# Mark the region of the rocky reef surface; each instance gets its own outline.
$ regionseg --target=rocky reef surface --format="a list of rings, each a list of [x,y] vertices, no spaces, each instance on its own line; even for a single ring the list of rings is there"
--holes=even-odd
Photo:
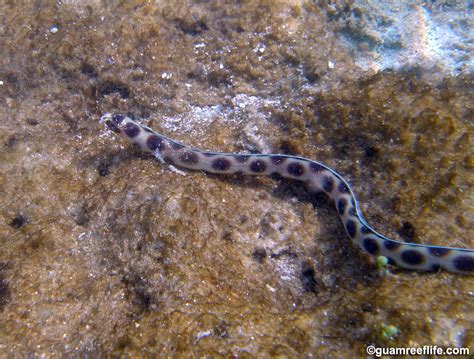
[[[217,151],[297,154],[321,161],[344,175],[355,190],[368,223],[385,235],[400,240],[473,248],[474,207],[473,82],[469,44],[462,36],[472,30],[472,8],[449,4],[433,6],[418,2],[399,11],[413,15],[400,24],[393,8],[389,12],[363,1],[133,1],[1,2],[0,15],[0,356],[46,356],[89,355],[215,357],[351,357],[365,354],[366,345],[474,347],[474,279],[442,272],[424,274],[389,268],[390,273],[381,277],[375,263],[351,244],[332,204],[323,196],[309,194],[302,185],[286,180],[209,175],[170,167],[128,145],[98,122],[104,111],[132,114],[163,134],[196,147]],[[444,62],[432,44],[447,44],[429,30],[430,21],[440,21],[453,12],[450,60]],[[387,326],[397,327],[398,334],[386,333]]]

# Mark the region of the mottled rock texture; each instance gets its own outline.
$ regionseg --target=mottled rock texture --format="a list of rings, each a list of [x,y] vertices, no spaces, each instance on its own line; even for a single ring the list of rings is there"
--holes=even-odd
[[[394,275],[380,277],[374,262],[351,245],[331,203],[321,195],[310,195],[297,183],[266,178],[221,177],[170,168],[131,147],[97,122],[103,112],[131,113],[170,137],[195,146],[217,151],[254,151],[296,154],[316,159],[340,171],[353,186],[369,224],[390,237],[423,243],[473,247],[473,119],[472,73],[443,78],[434,84],[418,73],[363,73],[340,41],[337,11],[350,11],[351,1],[338,8],[311,1],[97,1],[31,2],[27,5],[8,0],[0,5],[0,332],[0,357],[12,356],[90,354],[252,357],[350,357],[364,355],[366,344],[401,346],[474,346],[473,278],[443,273],[422,274],[389,268]],[[380,325],[396,325],[401,333],[392,341],[382,342]]]

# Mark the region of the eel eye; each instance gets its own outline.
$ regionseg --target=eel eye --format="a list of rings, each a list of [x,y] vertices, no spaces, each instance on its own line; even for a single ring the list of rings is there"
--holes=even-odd
[[[112,116],[112,120],[115,125],[118,125],[123,121],[124,117],[123,115],[119,114],[115,114]]]

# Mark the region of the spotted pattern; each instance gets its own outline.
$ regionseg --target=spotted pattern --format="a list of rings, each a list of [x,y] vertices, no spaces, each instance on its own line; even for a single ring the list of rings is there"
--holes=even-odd
[[[221,157],[219,157],[212,161],[212,167],[214,170],[221,171],[226,171],[231,167],[231,163],[229,159]]]
[[[252,161],[249,168],[254,173],[261,173],[266,171],[267,165],[265,161],[261,159],[257,159],[253,161]]]
[[[355,221],[351,220],[347,220],[346,224],[346,228],[347,232],[351,238],[354,238],[356,234],[357,229],[357,225],[356,225]]]
[[[129,122],[129,123],[126,124],[125,129],[125,133],[128,137],[133,138],[137,136],[140,132],[140,129],[138,125]]]
[[[185,164],[196,165],[199,161],[199,157],[197,153],[193,151],[184,151],[179,157],[180,161],[184,163]]]
[[[454,260],[454,266],[457,270],[461,271],[470,272],[474,271],[474,260],[473,256],[461,255]]]
[[[338,207],[338,211],[340,215],[342,215],[346,212],[345,211],[347,204],[347,200],[344,198],[340,198],[342,199],[339,199],[337,207]]]
[[[288,174],[292,176],[299,177],[303,175],[305,171],[304,166],[304,165],[298,162],[293,162],[289,164],[287,168]]]
[[[124,119],[125,117],[123,115],[119,114],[114,114],[112,117],[112,121],[115,125],[119,125]]]
[[[165,143],[159,136],[155,135],[152,135],[147,138],[146,143],[147,147],[153,152],[156,150],[160,151],[161,153],[165,148]]]
[[[378,254],[379,250],[379,246],[376,240],[377,239],[375,239],[371,237],[368,237],[364,239],[363,244],[364,248],[369,254],[374,255],[374,256]]]
[[[311,190],[326,192],[334,201],[348,233],[354,243],[367,253],[373,256],[386,256],[390,265],[396,265],[404,268],[429,271],[442,269],[456,273],[467,274],[474,274],[474,249],[468,249],[423,245],[392,240],[378,233],[367,224],[361,213],[354,194],[347,183],[341,175],[320,163],[299,157],[274,154],[267,155],[239,154],[232,154],[209,152],[193,149],[170,139],[137,122],[126,116],[118,114],[105,114],[101,119],[109,129],[126,137],[134,144],[151,152],[160,160],[186,168],[216,173],[241,173],[249,175],[267,174],[280,177],[287,177],[300,179],[310,184]]]
[[[328,175],[324,177],[323,184],[323,190],[327,193],[331,193],[334,187],[334,181],[332,175]]]
[[[403,252],[402,253],[401,258],[406,264],[415,266],[418,265],[422,264],[424,260],[424,256],[419,252],[414,250],[407,250]]]
[[[324,172],[327,170],[320,164],[315,162],[311,162],[309,166],[311,171],[317,173]]]

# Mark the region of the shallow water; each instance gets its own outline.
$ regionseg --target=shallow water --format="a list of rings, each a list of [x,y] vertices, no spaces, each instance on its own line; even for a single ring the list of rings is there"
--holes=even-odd
[[[421,4],[387,12],[382,2],[325,6],[303,1],[208,2],[80,2],[20,4],[5,2],[0,5],[0,99],[3,110],[0,114],[0,323],[0,353],[5,356],[88,354],[207,356],[347,357],[365,353],[366,345],[415,346],[428,345],[474,347],[473,278],[444,273],[419,274],[390,268],[392,275],[380,277],[374,263],[350,243],[331,203],[322,196],[312,196],[299,184],[265,178],[220,177],[175,169],[137,151],[97,122],[104,112],[130,113],[166,135],[199,148],[231,152],[280,152],[313,158],[338,170],[353,186],[369,224],[382,233],[394,239],[473,248],[473,187],[472,62],[466,37],[472,27],[472,8]],[[449,17],[453,39],[448,47],[427,23]],[[401,333],[392,340],[382,341],[380,326],[394,324]],[[434,51],[433,37],[445,52]],[[422,14],[425,22],[406,21]]]

